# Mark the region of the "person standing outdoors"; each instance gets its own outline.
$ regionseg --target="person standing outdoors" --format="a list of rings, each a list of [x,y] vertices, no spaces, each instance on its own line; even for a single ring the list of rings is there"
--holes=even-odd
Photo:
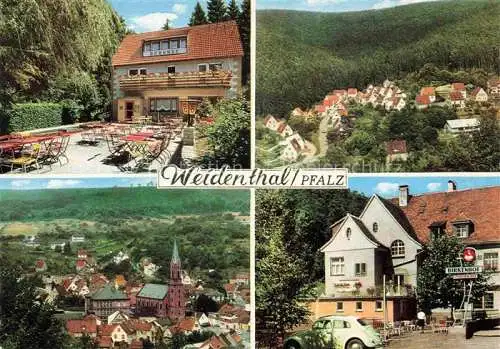
[[[424,333],[424,328],[426,321],[426,315],[421,309],[417,314],[417,327],[418,325],[421,329],[421,333]]]

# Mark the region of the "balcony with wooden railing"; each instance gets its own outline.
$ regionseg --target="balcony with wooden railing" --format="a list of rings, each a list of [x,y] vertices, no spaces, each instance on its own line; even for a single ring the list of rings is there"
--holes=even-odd
[[[205,87],[217,87],[230,88],[231,86],[232,73],[229,71],[209,71],[207,72],[190,72],[168,73],[150,73],[146,75],[136,75],[132,76],[126,75],[119,76],[119,81],[120,89],[125,90],[150,89],[161,88],[182,88]]]

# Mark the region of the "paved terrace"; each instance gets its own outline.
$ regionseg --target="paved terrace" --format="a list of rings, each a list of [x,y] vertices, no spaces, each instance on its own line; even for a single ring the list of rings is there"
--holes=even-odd
[[[79,130],[71,133],[66,153],[67,160],[61,158],[62,164],[56,162],[50,165],[44,164],[38,171],[34,166],[28,173],[33,174],[77,174],[81,175],[90,174],[103,174],[107,175],[114,174],[156,172],[161,165],[159,161],[155,160],[138,171],[131,170],[135,164],[134,160],[129,161],[129,157],[125,156],[121,161],[109,161],[111,154],[106,140],[104,139],[93,142],[85,141],[86,137],[81,135],[87,130]],[[183,143],[185,129],[182,132],[171,139],[166,149],[162,154],[163,164],[174,163],[180,166],[184,163],[189,163],[195,156],[194,146]],[[3,174],[23,174],[22,168],[16,168],[10,173],[6,167],[2,167]]]

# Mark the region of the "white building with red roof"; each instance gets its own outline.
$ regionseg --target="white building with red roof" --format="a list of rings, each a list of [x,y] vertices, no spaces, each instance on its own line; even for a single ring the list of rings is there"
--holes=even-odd
[[[480,87],[476,87],[472,92],[470,95],[471,100],[475,101],[476,102],[487,102],[488,100],[488,95],[484,89]]]

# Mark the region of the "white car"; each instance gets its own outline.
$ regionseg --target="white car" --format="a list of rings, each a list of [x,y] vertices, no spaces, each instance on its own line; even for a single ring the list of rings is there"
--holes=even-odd
[[[383,348],[383,338],[368,323],[361,318],[354,316],[338,316],[334,315],[322,317],[315,322],[310,330],[299,332],[290,337],[285,340],[284,345],[286,349],[321,349],[325,348],[346,349]]]

